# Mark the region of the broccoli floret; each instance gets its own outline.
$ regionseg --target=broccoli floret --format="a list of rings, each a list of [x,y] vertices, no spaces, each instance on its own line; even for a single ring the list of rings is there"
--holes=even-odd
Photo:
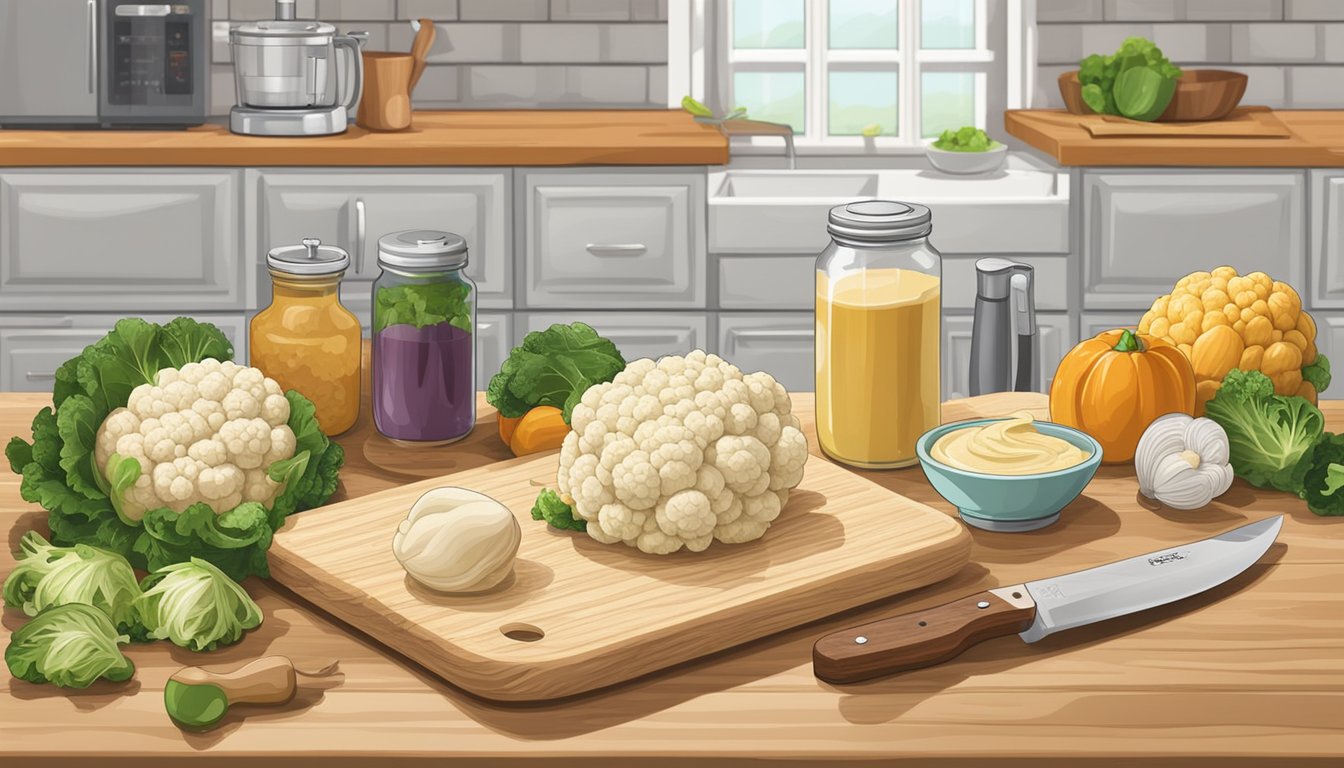
[[[572,507],[564,502],[555,490],[545,489],[539,495],[531,512],[533,520],[543,520],[554,528],[579,531],[586,531],[587,522],[583,520],[574,518]]]
[[[1313,513],[1323,516],[1344,516],[1344,493],[1339,492],[1344,486],[1344,435],[1326,434],[1315,445],[1306,461],[1301,495]]]

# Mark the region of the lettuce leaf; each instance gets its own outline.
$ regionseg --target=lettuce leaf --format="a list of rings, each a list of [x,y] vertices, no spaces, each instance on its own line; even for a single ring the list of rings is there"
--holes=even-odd
[[[447,323],[468,333],[472,332],[470,290],[466,283],[454,281],[443,281],[419,284],[406,284],[380,289],[375,294],[374,318],[373,331],[376,333],[391,325],[404,324],[419,328]]]

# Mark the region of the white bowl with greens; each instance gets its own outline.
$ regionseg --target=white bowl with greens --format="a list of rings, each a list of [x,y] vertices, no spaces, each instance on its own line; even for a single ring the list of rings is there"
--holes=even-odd
[[[933,167],[943,172],[955,174],[979,174],[992,172],[1000,168],[1006,159],[1006,145],[991,139],[984,131],[974,127],[968,126],[953,130],[946,130],[934,141],[926,146],[926,154]]]

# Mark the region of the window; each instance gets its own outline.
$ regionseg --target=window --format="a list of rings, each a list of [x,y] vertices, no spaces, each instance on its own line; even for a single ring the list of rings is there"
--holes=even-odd
[[[741,105],[751,118],[792,125],[798,147],[825,151],[846,148],[895,148],[916,145],[948,128],[970,125],[986,127],[987,119],[1003,109],[1006,89],[1004,0],[709,0],[703,20],[712,28],[706,33],[706,92],[711,104],[724,111]]]

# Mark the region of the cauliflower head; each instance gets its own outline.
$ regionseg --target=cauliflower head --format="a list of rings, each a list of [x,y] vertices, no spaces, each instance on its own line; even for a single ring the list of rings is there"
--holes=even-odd
[[[610,382],[589,387],[573,410],[570,430],[561,449],[557,481],[560,497],[587,523],[586,532],[600,543],[622,543],[648,553],[669,554],[680,550],[703,551],[716,539],[725,543],[742,543],[760,538],[780,513],[792,488],[799,484],[808,455],[807,444],[785,388],[766,372],[746,374],[720,357],[697,350],[685,355],[633,361]]]
[[[159,370],[154,383],[141,384],[132,391],[126,406],[111,411],[97,430],[94,459],[104,477],[112,478],[119,463],[132,458],[140,465],[138,477],[124,479],[118,512],[128,522],[141,520],[148,510],[165,507],[179,513],[194,503],[205,502],[219,514],[250,500],[270,507],[283,486],[267,474],[272,464],[291,458],[296,452],[296,437],[288,423],[291,408],[278,383],[257,369],[208,358],[201,362]]]
[[[1232,266],[1221,266],[1209,272],[1194,272],[1178,280],[1171,293],[1157,298],[1138,323],[1138,331],[1173,343],[1190,359],[1196,378],[1196,415],[1203,414],[1204,405],[1213,398],[1229,370],[1261,371],[1273,382],[1276,395],[1301,396],[1315,404],[1319,391],[1329,384],[1329,365],[1317,351],[1315,323],[1294,288],[1259,271],[1240,276]]]

